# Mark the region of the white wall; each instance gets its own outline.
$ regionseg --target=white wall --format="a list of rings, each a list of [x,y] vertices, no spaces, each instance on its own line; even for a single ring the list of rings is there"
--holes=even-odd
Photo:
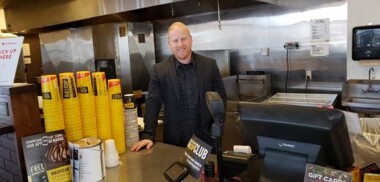
[[[380,18],[379,14],[380,2],[379,0],[348,0],[348,5],[347,32],[347,79],[368,79],[368,71],[370,67],[374,67],[376,74],[376,79],[380,79],[380,60],[368,61],[352,61],[352,28],[356,26],[360,26],[367,25],[370,23],[375,24],[380,24]]]
[[[5,19],[4,10],[0,8],[0,31],[2,29],[6,29],[6,24]]]

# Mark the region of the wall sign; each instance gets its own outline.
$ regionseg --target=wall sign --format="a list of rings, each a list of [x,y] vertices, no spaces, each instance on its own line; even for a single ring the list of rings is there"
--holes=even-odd
[[[10,38],[0,38],[0,86],[9,86],[13,85],[14,80],[17,66],[24,37],[14,37]]]
[[[330,23],[329,18],[324,18],[326,19],[314,19],[310,21],[311,42],[311,46],[310,51],[311,56],[328,56],[329,54],[329,48],[330,28]]]

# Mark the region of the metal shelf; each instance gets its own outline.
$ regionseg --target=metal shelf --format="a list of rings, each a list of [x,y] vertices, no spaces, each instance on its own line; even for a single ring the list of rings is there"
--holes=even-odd
[[[294,93],[277,93],[267,100],[268,103],[282,104],[297,105],[315,107],[328,107],[333,106],[337,97],[337,94],[314,94]]]

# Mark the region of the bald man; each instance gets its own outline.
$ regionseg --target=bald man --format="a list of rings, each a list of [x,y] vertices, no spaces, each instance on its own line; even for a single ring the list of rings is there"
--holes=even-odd
[[[141,136],[141,140],[133,145],[130,149],[132,151],[138,151],[144,148],[149,149],[153,147],[155,139],[155,134],[159,112],[163,104],[164,106],[164,128],[163,139],[164,143],[185,147],[193,134],[210,145],[214,146],[213,140],[210,136],[213,121],[206,104],[205,95],[206,91],[213,91],[218,92],[222,99],[226,102],[226,93],[220,73],[215,60],[200,55],[192,52],[192,37],[187,26],[180,22],[175,22],[168,28],[168,45],[173,55],[163,62],[155,64],[149,85],[148,96],[146,100],[146,104],[144,120],[144,130]]]

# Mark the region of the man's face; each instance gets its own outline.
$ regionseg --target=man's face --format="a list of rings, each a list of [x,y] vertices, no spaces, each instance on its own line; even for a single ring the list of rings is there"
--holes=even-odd
[[[189,63],[191,57],[192,39],[191,35],[190,34],[186,28],[182,27],[177,27],[169,31],[169,41],[168,39],[169,46],[173,54],[179,62],[186,64]]]

